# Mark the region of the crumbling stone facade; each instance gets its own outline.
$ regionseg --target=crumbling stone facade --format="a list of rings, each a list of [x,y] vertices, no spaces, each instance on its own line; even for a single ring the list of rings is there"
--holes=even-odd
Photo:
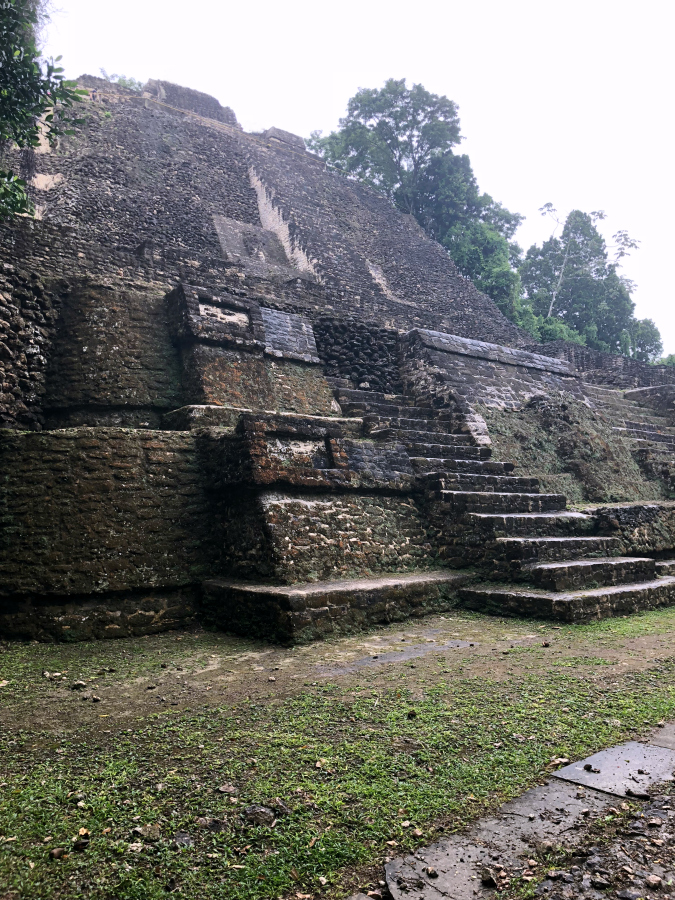
[[[675,544],[671,497],[675,472],[675,379],[661,369],[559,346],[536,345],[456,270],[447,253],[377,193],[327,168],[297,137],[277,128],[246,135],[232,112],[207,95],[163,82],[149,82],[142,96],[92,77],[82,78],[89,93],[82,129],[39,156],[32,186],[38,217],[0,227],[0,632],[7,636],[71,640],[142,633],[202,621],[227,629],[291,642],[462,603],[472,607],[576,619],[672,601],[675,585],[667,559]],[[568,501],[602,506],[568,510]]]

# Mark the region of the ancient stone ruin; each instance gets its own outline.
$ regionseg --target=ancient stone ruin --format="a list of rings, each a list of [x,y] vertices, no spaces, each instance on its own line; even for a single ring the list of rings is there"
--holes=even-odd
[[[81,129],[31,161],[37,217],[2,227],[0,240],[0,632],[7,637],[72,640],[148,633],[197,621],[244,634],[294,642],[452,606],[573,621],[649,608],[675,600],[675,508],[672,502],[675,453],[675,371],[562,343],[536,345],[458,272],[444,250],[373,190],[343,177],[305,150],[302,139],[277,128],[247,135],[230,111],[205,94],[162,82],[149,82],[142,96],[90,76],[81,78],[90,95]]]

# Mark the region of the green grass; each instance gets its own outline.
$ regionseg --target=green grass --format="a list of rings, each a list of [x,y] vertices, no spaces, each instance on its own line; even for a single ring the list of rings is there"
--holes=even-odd
[[[407,684],[415,675],[401,670],[387,690],[328,685],[311,687],[294,698],[148,716],[130,730],[113,730],[103,718],[99,733],[83,728],[65,737],[21,731],[0,736],[0,835],[17,839],[0,843],[0,885],[32,900],[67,897],[153,900],[167,895],[167,886],[178,885],[184,898],[271,898],[305,893],[344,896],[345,874],[435,839],[439,825],[452,831],[542,779],[553,756],[576,758],[625,738],[675,711],[674,664],[667,663],[654,670],[617,680],[610,689],[560,671],[499,681],[458,677],[426,687],[420,700],[412,701]],[[249,826],[239,810],[248,803],[271,803],[279,796],[293,809],[272,828]],[[158,822],[163,838],[138,853],[129,850],[132,827]],[[49,847],[70,847],[80,827],[92,832],[90,848],[58,861],[48,859]],[[226,821],[225,830],[216,834],[197,829],[196,816],[214,816]],[[189,831],[195,846],[177,853],[169,847],[176,830]],[[213,789],[229,781],[241,790],[238,805]]]

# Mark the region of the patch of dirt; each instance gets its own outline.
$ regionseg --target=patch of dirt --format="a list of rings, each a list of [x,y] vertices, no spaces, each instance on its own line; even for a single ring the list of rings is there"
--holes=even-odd
[[[64,645],[3,645],[0,649],[0,667],[22,649],[22,666],[3,665],[0,681],[8,678],[0,720],[5,728],[51,730],[60,734],[84,727],[113,729],[126,727],[131,721],[167,710],[184,710],[235,703],[247,699],[270,703],[299,693],[307,686],[337,682],[343,688],[364,686],[384,690],[403,675],[413,694],[441,678],[486,676],[498,680],[520,673],[534,673],[558,666],[596,682],[643,670],[675,654],[675,633],[668,630],[675,619],[675,611],[663,611],[653,632],[633,635],[631,625],[641,617],[593,626],[559,626],[534,621],[506,620],[457,612],[413,622],[390,625],[361,634],[295,648],[283,648],[198,629],[133,639]]]

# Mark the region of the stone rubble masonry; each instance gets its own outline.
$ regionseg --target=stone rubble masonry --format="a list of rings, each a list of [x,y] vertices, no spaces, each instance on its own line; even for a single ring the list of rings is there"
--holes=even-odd
[[[343,319],[327,316],[319,316],[313,323],[318,353],[328,376],[347,379],[356,387],[366,384],[370,390],[394,394],[402,391],[399,362],[400,350],[400,336],[397,330],[381,327],[378,323],[366,322],[354,317]]]
[[[60,300],[58,293],[48,289],[37,274],[17,270],[6,263],[0,270],[0,428],[19,428],[40,429],[44,423],[42,408],[45,389],[47,360],[54,336],[55,323],[58,317]]]

